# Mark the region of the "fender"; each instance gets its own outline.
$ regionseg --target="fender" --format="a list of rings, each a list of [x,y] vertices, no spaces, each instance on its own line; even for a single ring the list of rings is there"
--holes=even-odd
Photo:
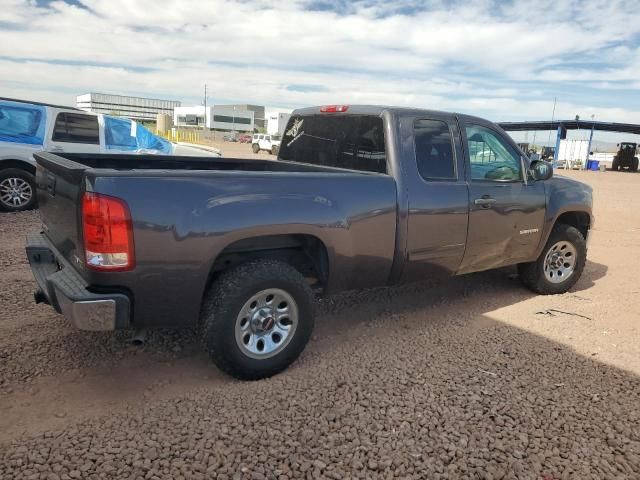
[[[35,161],[31,162],[21,158],[15,158],[15,156],[10,156],[8,157],[0,157],[0,169],[12,168],[16,168],[24,170],[34,175],[36,171]]]
[[[577,218],[571,218],[570,224],[577,227],[584,226],[587,230],[593,227],[594,219],[592,211],[593,203],[592,188],[584,183],[565,177],[560,176],[554,177],[545,182],[545,190],[547,198],[547,207],[543,229],[543,233],[534,258],[530,260],[533,261],[538,258],[547,242],[553,228],[561,216],[574,213],[579,215]],[[580,215],[588,218],[588,222],[582,222],[575,224]]]

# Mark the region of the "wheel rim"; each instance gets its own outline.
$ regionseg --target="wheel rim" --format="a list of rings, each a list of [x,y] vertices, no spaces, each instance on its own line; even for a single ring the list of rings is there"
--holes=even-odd
[[[561,241],[556,243],[550,248],[545,257],[544,264],[544,272],[547,279],[552,283],[561,283],[567,280],[574,272],[577,259],[577,250],[569,241]]]
[[[237,317],[235,328],[235,336],[238,347],[243,354],[251,358],[264,359],[277,355],[286,347],[293,337],[298,323],[298,307],[292,296],[284,290],[278,289],[266,289],[255,294],[244,304]]]
[[[12,207],[23,207],[29,203],[33,195],[32,187],[27,181],[19,177],[9,177],[0,182],[0,200],[4,205]]]

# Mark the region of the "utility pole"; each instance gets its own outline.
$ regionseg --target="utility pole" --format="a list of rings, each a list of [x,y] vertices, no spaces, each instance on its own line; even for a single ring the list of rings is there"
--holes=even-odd
[[[205,82],[204,87],[204,121],[203,130],[206,130],[207,116],[207,85]]]
[[[554,102],[552,114],[551,121],[553,123],[555,115],[555,113],[557,97],[554,97]],[[550,143],[551,131],[552,131],[550,128],[549,133],[547,145],[548,144]]]

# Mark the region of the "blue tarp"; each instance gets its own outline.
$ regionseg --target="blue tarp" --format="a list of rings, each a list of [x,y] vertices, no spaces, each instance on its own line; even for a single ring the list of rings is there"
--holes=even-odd
[[[152,133],[144,127],[128,119],[109,116],[105,115],[104,120],[105,144],[106,149],[111,150],[130,151],[137,152],[170,154],[172,151],[172,146],[170,142]]]
[[[19,143],[34,145],[43,145],[44,141],[46,120],[46,110],[45,106],[6,101],[0,101],[0,141]]]

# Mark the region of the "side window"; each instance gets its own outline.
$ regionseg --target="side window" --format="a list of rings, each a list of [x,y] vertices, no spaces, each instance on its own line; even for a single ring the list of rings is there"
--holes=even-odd
[[[59,113],[56,118],[52,138],[53,141],[64,142],[68,143],[99,144],[98,121],[97,116],[71,113]]]
[[[520,155],[496,132],[483,126],[473,125],[467,125],[466,132],[468,143],[472,180],[511,181],[522,181]]]
[[[270,136],[265,136],[265,141],[270,141],[271,140]]]
[[[416,160],[419,173],[425,180],[444,179],[456,179],[455,165],[455,161],[453,153],[451,133],[446,122],[435,120],[427,120],[419,119],[414,124],[414,136]]]

